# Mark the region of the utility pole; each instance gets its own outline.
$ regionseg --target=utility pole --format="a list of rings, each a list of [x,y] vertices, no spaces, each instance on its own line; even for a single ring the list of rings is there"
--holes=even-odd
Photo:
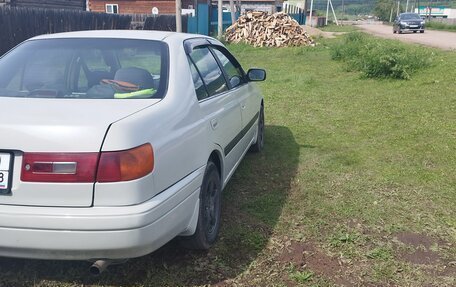
[[[329,4],[330,3],[334,18],[337,26],[339,26],[339,25],[335,12],[333,5],[331,0],[329,0]]]
[[[391,7],[390,18],[389,17],[389,22],[392,22],[392,19],[394,7],[394,2]]]
[[[310,21],[310,24],[311,28],[313,26],[312,21],[313,4],[314,0],[311,0],[310,13],[309,17]]]
[[[329,0],[327,2],[326,17],[325,25],[328,25],[329,11],[329,7],[330,3],[329,5]]]
[[[405,12],[409,12],[408,11],[409,0],[407,0],[406,3],[406,7]]]
[[[222,37],[223,29],[223,9],[222,11],[223,4],[222,0],[218,0],[218,34],[217,34],[219,39],[223,38]]]
[[[397,16],[399,16],[400,10],[400,1],[397,1]]]
[[[428,15],[428,20],[430,23],[431,19],[432,6],[431,3],[432,5],[432,0],[430,0],[428,4],[428,12],[429,10]]]
[[[235,9],[234,0],[229,0],[231,13],[231,19],[233,25],[236,21],[235,13]]]
[[[177,0],[175,1],[176,11],[176,32],[182,32],[182,15],[181,17],[182,11],[181,0]]]

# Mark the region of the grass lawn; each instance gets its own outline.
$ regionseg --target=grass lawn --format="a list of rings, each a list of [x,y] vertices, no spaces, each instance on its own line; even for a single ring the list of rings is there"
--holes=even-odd
[[[447,24],[434,21],[426,21],[426,28],[434,30],[440,30],[452,32],[456,32],[456,25]]]
[[[365,79],[355,72],[347,72],[343,63],[331,60],[329,47],[339,39],[330,39],[314,48],[292,48],[272,49],[233,45],[229,47],[245,67],[265,67],[268,72],[268,80],[260,85],[265,96],[266,146],[262,154],[248,154],[225,191],[220,240],[209,252],[185,251],[174,241],[154,253],[119,266],[113,266],[98,278],[89,276],[87,262],[68,262],[0,259],[0,286],[78,286],[83,285],[106,286],[193,286],[197,285],[240,286],[456,286],[456,69],[456,53],[435,51],[434,65],[413,75],[410,81]]]

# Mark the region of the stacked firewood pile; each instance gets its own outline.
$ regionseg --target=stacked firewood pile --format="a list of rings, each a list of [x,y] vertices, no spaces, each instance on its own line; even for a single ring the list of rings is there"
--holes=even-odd
[[[234,24],[227,28],[225,35],[226,41],[233,43],[245,42],[256,47],[275,47],[298,46],[306,46],[315,44],[304,28],[300,26],[298,22],[285,13],[281,12],[273,14],[265,12],[254,11],[256,12],[248,12],[240,17]]]

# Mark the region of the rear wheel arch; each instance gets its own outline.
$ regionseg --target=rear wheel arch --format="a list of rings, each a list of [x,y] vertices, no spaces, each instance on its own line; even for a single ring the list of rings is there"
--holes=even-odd
[[[216,157],[212,157],[208,161],[200,191],[198,209],[198,217],[194,234],[190,236],[182,237],[180,242],[185,247],[191,249],[206,250],[210,248],[217,240],[220,227],[221,215],[221,195],[222,187],[221,176],[219,175],[218,168],[213,160],[216,160]]]
[[[223,163],[221,154],[218,150],[214,150],[210,155],[208,161],[209,162],[213,162],[216,166],[218,170],[220,177],[222,183],[223,181]]]

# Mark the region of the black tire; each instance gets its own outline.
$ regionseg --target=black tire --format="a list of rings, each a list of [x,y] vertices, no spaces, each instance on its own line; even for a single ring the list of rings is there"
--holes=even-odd
[[[220,227],[221,203],[221,179],[216,165],[210,160],[207,165],[201,188],[200,197],[200,203],[198,221],[195,233],[191,236],[181,238],[181,242],[183,246],[190,249],[207,250],[216,242]]]
[[[257,152],[255,153],[261,152],[264,147],[264,129],[265,125],[264,116],[264,107],[265,106],[261,105],[258,122],[258,130],[256,142],[250,147],[250,151],[253,152]]]
[[[396,30],[393,29],[393,34],[396,34]]]
[[[424,30],[420,30],[420,33],[424,33]]]
[[[417,33],[417,31],[413,31],[413,33]]]
[[[398,32],[400,34],[402,34],[403,33],[401,29],[399,29]]]

